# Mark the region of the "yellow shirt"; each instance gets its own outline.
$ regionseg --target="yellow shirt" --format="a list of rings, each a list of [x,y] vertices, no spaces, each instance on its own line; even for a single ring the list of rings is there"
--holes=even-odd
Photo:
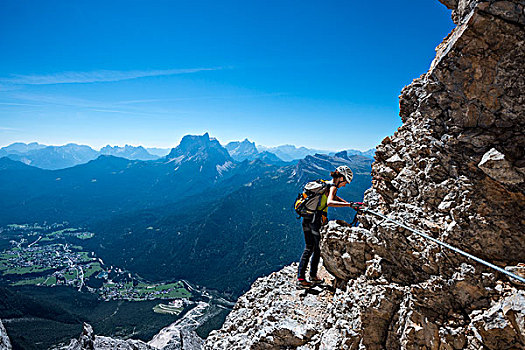
[[[328,199],[327,195],[332,185],[333,187],[333,181],[326,181],[327,184],[329,184],[328,190],[324,193],[322,195],[319,202],[317,209],[318,210],[324,211],[326,214],[328,210],[327,202],[327,198]]]
[[[317,210],[323,210],[326,214],[328,209],[327,202],[327,194],[325,193],[321,196]]]

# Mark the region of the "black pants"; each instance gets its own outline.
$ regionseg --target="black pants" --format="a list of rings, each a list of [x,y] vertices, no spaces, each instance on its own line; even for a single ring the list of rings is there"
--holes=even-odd
[[[303,218],[302,227],[304,232],[305,242],[305,248],[301,257],[298,269],[298,278],[304,279],[309,260],[311,257],[310,266],[310,277],[316,277],[320,258],[320,237],[321,215],[315,215],[312,217],[307,217]]]

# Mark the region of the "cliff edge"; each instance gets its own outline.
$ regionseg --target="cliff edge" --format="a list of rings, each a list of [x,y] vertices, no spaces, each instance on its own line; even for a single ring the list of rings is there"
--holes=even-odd
[[[403,124],[393,135],[384,139],[377,149],[372,171],[374,185],[365,193],[365,202],[371,209],[424,231],[436,238],[514,272],[524,275],[525,241],[525,1],[440,0],[453,12],[453,19],[457,26],[436,49],[437,53],[429,71],[404,88],[400,97],[400,114]],[[322,253],[324,268],[334,277],[333,288],[321,288],[304,293],[293,288],[294,267],[289,267],[257,281],[239,301],[221,329],[211,333],[204,346],[208,349],[525,349],[525,288],[504,275],[443,248],[391,223],[363,213],[360,228],[350,227],[341,222],[330,222],[323,232]]]

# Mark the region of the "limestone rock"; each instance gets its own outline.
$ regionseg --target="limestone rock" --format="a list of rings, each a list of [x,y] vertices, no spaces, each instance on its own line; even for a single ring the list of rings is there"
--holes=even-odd
[[[115,349],[126,350],[198,350],[202,349],[204,340],[198,336],[193,330],[185,329],[180,329],[176,327],[167,327],[162,330],[148,343],[138,340],[131,339],[125,340],[117,339],[110,337],[95,335],[91,325],[84,323],[82,333],[79,339],[72,339],[69,345],[61,349],[64,350],[111,350]]]
[[[512,295],[501,300],[488,310],[481,313],[474,313],[471,323],[471,328],[478,338],[490,349],[512,349],[523,348],[525,343],[525,291],[520,291]]]
[[[68,346],[63,349],[66,350],[111,350],[115,349],[124,350],[154,350],[156,349],[139,340],[123,340],[102,336],[95,336],[92,326],[84,322],[83,330],[81,335],[78,340],[73,338]]]
[[[505,270],[523,278],[525,278],[525,263],[520,263],[522,264],[518,264],[518,266],[507,266],[506,265]],[[509,278],[510,282],[516,285],[521,287],[525,287],[525,283],[523,283],[513,278]]]
[[[5,328],[0,319],[0,349],[10,350],[12,347],[8,336]]]
[[[329,315],[326,304],[331,296],[326,290],[308,291],[295,288],[297,265],[287,266],[281,271],[259,279],[254,283],[251,290],[239,298],[232,313],[227,318],[221,330],[211,332],[205,343],[204,349],[214,350],[221,349],[252,349],[299,348],[313,341],[320,342],[320,332]],[[326,275],[325,271],[320,271],[321,277]]]
[[[483,171],[489,176],[495,180],[500,182],[504,184],[513,185],[517,184],[522,183],[525,179],[518,171],[513,168],[512,164],[505,159],[505,156],[494,148],[492,148],[484,154],[478,166]]]
[[[193,330],[177,327],[176,323],[164,328],[157,334],[148,343],[152,348],[166,350],[196,350],[201,349],[204,342]]]
[[[328,230],[323,238],[321,248],[323,252],[324,262],[325,268],[333,275],[342,280],[347,280],[353,277],[357,277],[364,273],[367,267],[366,262],[368,260],[366,255],[370,254],[365,241],[368,239],[372,240],[374,237],[366,237],[369,233],[365,230],[361,228],[350,227],[346,227],[331,221],[329,224],[330,229]]]

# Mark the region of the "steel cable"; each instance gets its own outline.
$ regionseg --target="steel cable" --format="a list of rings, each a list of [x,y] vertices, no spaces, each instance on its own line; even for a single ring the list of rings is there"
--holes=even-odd
[[[382,214],[366,208],[364,208],[359,211],[371,214],[384,219],[419,235],[437,244],[449,249],[466,257],[475,261],[491,268],[508,276],[517,280],[525,284],[525,278],[519,276],[504,269],[484,260],[466,252],[449,244],[445,243],[422,232],[412,228],[408,226],[401,222],[392,219]]]

